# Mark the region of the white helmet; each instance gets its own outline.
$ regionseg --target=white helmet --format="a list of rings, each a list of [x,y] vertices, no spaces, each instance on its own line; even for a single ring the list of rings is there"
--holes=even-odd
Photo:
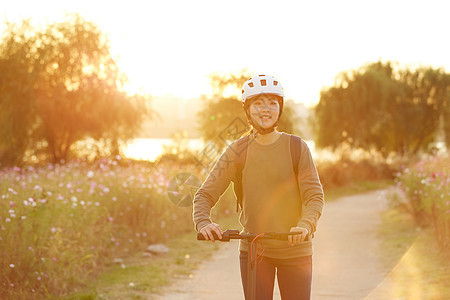
[[[257,95],[264,94],[273,94],[284,98],[284,93],[281,84],[274,77],[270,75],[266,75],[262,74],[263,75],[255,75],[248,79],[244,84],[242,88],[242,102],[244,105],[247,99]]]

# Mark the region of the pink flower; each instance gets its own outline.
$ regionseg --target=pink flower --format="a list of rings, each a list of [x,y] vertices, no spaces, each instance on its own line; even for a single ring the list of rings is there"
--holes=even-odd
[[[16,195],[17,195],[17,192],[11,188],[8,188],[8,191],[13,194]]]

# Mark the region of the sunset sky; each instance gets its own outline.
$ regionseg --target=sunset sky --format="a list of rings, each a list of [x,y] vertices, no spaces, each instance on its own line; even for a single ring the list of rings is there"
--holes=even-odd
[[[369,62],[389,60],[412,66],[429,65],[450,71],[450,40],[447,35],[450,28],[450,5],[445,1],[405,1],[399,0],[357,1],[334,0],[318,1],[195,1],[138,1],[134,0],[120,1],[87,0],[69,1],[34,1],[16,0],[2,3],[0,19],[15,22],[23,18],[31,18],[36,24],[48,21],[62,21],[66,12],[77,12],[87,20],[95,22],[110,37],[112,53],[129,79],[128,90],[159,96],[170,94],[183,98],[190,98],[211,92],[208,76],[214,72],[224,73],[238,72],[245,68],[251,73],[269,72],[279,79],[284,87],[286,96],[309,106],[318,102],[321,88],[332,85],[335,77],[341,71],[357,68]]]

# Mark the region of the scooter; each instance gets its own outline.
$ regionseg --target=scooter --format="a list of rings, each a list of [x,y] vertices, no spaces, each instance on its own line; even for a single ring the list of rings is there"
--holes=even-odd
[[[256,272],[257,268],[256,251],[256,244],[258,239],[267,239],[288,240],[288,235],[293,235],[302,234],[297,232],[281,233],[272,232],[257,234],[248,233],[246,234],[242,234],[237,230],[233,229],[229,229],[224,231],[222,235],[222,239],[219,239],[217,235],[213,232],[214,239],[223,242],[228,242],[232,239],[246,239],[248,242],[248,252],[249,254],[247,260],[247,270],[249,270],[247,273],[247,295],[246,300],[256,300],[256,292],[257,288],[256,283]],[[200,232],[197,235],[197,240],[205,240],[204,236]]]

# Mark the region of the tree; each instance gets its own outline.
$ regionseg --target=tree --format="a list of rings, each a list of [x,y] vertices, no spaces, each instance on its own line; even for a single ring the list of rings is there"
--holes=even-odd
[[[450,105],[449,100],[447,100],[443,109],[443,115],[442,113],[443,123],[443,128],[444,132],[445,144],[447,149],[450,149]],[[447,93],[447,99],[450,99],[450,90],[448,90]]]
[[[240,96],[242,87],[245,82],[251,75],[248,75],[246,70],[242,70],[239,74],[215,74],[211,75],[211,82],[214,92],[213,98],[204,98],[204,108],[198,113],[199,121],[199,129],[204,140],[213,142],[217,149],[221,150],[228,145],[229,142],[239,138],[251,129],[247,122],[247,118],[242,107],[242,102]],[[292,101],[285,101],[282,115],[280,119],[278,128],[283,131],[290,133],[294,133],[294,124],[297,120],[295,115],[294,104]],[[232,96],[226,96],[227,92]]]
[[[346,144],[351,148],[356,149],[375,150],[386,156],[393,152],[402,155],[416,154],[422,150],[427,150],[430,144],[434,139],[439,127],[439,117],[446,102],[448,82],[442,70],[429,68],[419,68],[413,71],[407,69],[395,71],[393,66],[390,62],[384,63],[373,63],[354,71],[343,72],[338,75],[335,86],[322,91],[319,103],[315,109],[315,130],[318,147],[330,147],[334,149]]]
[[[397,146],[400,154],[410,153],[415,154],[422,150],[427,150],[435,140],[440,128],[440,117],[444,115],[446,106],[448,102],[448,88],[450,88],[450,83],[447,75],[440,69],[435,69],[428,67],[423,67],[413,71],[407,70],[401,71],[399,80],[403,86],[404,96],[398,104],[397,109],[400,113],[399,118],[395,126],[404,139],[398,139]]]
[[[6,24],[7,28],[4,34],[0,48],[0,163],[3,162],[17,163],[19,159],[24,156],[26,150],[31,142],[29,138],[30,134],[37,121],[33,87],[37,75],[31,71],[31,60],[30,53],[34,51],[35,38],[29,35],[30,26],[29,22],[24,22],[21,31],[14,24]]]
[[[55,161],[66,160],[70,157],[72,147],[74,143],[89,137],[95,140],[103,140],[108,147],[110,153],[118,153],[119,143],[133,136],[138,130],[142,120],[150,111],[146,106],[147,99],[142,96],[130,96],[123,92],[123,84],[126,79],[119,71],[109,51],[109,42],[96,26],[77,15],[70,15],[65,22],[50,24],[42,31],[33,30],[28,21],[19,26],[7,23],[7,30],[0,45],[0,106],[2,110],[0,152],[0,162],[12,164],[21,162],[26,153]]]

